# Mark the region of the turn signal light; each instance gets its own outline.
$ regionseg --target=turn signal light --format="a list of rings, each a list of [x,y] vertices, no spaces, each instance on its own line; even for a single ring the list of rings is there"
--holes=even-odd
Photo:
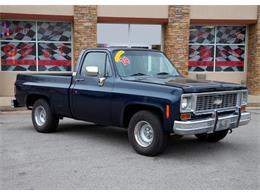
[[[240,109],[241,112],[245,112],[246,110],[246,106],[244,105],[242,105]]]
[[[170,105],[168,103],[166,106],[166,111],[165,116],[166,114],[166,119],[169,119],[170,117]]]
[[[191,118],[191,114],[189,113],[182,113],[180,116],[181,120],[187,120]]]

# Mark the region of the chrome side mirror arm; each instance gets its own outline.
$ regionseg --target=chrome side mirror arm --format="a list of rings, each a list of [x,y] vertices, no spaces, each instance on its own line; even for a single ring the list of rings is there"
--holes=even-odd
[[[98,79],[98,84],[101,88],[104,84],[106,79],[105,77],[101,77],[99,78]]]

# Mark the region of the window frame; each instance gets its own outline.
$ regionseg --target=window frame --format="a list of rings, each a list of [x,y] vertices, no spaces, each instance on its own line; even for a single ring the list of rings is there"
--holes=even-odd
[[[213,71],[190,71],[188,70],[189,73],[201,74],[214,73],[234,74],[235,74],[248,72],[247,71],[247,60],[248,54],[247,56],[248,44],[248,25],[224,25],[226,24],[220,25],[213,25],[200,24],[190,25],[192,26],[213,26],[214,28],[214,43],[204,43],[206,44],[200,43],[190,43],[190,39],[188,45],[189,49],[191,45],[198,46],[205,46],[210,45],[208,46],[213,46],[214,53],[213,56]],[[217,46],[244,46],[244,58],[243,71],[216,71],[216,62]],[[243,44],[231,44],[217,43],[216,36],[217,38],[217,27],[222,27],[225,26],[237,26],[244,27],[246,28],[245,33],[245,40]],[[189,58],[188,61],[189,63]]]
[[[161,53],[159,54],[162,55],[175,70],[176,71],[176,75],[174,76],[178,77],[182,77],[182,75],[178,69],[175,65],[165,54],[165,53],[162,52],[158,50],[154,50],[149,52]],[[111,61],[113,61],[114,71],[116,71],[117,76],[121,78],[126,77],[122,75],[121,75],[118,69],[116,62],[113,60]],[[117,52],[121,49],[116,49],[112,51],[111,54],[111,58],[113,59],[114,57],[116,52]],[[145,51],[147,50],[137,49],[131,49],[127,48],[126,51],[128,50],[131,51]]]
[[[28,43],[33,43],[35,44],[36,52],[35,51],[36,60],[35,58],[36,64],[36,70],[34,71],[29,71],[31,70],[25,71],[21,71],[13,70],[15,71],[6,70],[8,71],[2,70],[2,53],[0,56],[0,72],[4,72],[24,73],[39,73],[37,72],[44,73],[66,73],[73,72],[74,52],[74,29],[73,22],[56,20],[34,20],[30,20],[22,19],[24,20],[18,19],[0,19],[0,21],[24,21],[31,22],[35,23],[36,32],[35,36],[35,40],[31,41],[15,40],[4,40],[0,39],[0,49],[2,46],[2,42],[6,42],[21,43],[21,42]],[[39,71],[38,59],[39,55],[38,44],[40,44],[41,43],[54,43],[71,44],[71,70],[69,71],[47,71],[49,70],[43,71]],[[63,22],[70,23],[71,25],[71,41],[38,41],[38,23],[41,22]]]
[[[79,77],[89,78],[92,77],[96,78],[97,77],[107,77],[105,78],[113,77],[114,73],[113,66],[110,56],[109,52],[108,52],[104,50],[90,50],[88,51],[82,55],[82,59],[80,61],[80,65],[79,63],[80,69],[79,67],[78,73]],[[103,53],[107,56],[105,56],[105,60],[104,75],[100,76],[101,75],[93,76],[87,76],[83,74],[82,75],[83,64],[86,58],[89,53]],[[107,67],[107,59],[109,62],[111,73],[111,75],[106,75]]]
[[[105,66],[104,77],[108,78],[109,77],[113,77],[113,70],[112,65],[113,67],[110,57],[110,56],[106,51],[106,57]],[[111,75],[110,73],[110,75],[107,75],[108,71],[107,73],[107,66],[108,66],[107,62],[109,62],[110,70]]]

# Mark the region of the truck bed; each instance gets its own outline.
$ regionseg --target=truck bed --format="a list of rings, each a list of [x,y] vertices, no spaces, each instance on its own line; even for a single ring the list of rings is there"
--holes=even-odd
[[[72,81],[72,73],[57,73],[53,74],[18,74],[17,79],[15,84],[16,86],[16,98],[18,102],[19,106],[25,106],[27,101],[30,101],[30,96],[34,95],[42,96],[48,98],[50,101],[52,109],[54,109],[56,113],[61,114],[64,116],[71,116],[70,108],[69,103],[70,102],[69,97],[69,89],[71,85]]]

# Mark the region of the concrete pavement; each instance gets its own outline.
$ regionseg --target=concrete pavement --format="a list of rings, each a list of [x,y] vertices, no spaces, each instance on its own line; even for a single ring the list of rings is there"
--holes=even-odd
[[[201,143],[192,135],[179,140],[171,139],[168,147],[165,153],[156,157],[147,157],[136,154],[128,143],[127,132],[121,129],[112,127],[103,127],[69,119],[61,121],[58,132],[49,134],[41,134],[36,132],[31,124],[30,112],[0,112],[0,189],[256,189],[260,190],[260,110],[252,110],[252,120],[250,124],[236,129],[222,141],[217,143]]]

